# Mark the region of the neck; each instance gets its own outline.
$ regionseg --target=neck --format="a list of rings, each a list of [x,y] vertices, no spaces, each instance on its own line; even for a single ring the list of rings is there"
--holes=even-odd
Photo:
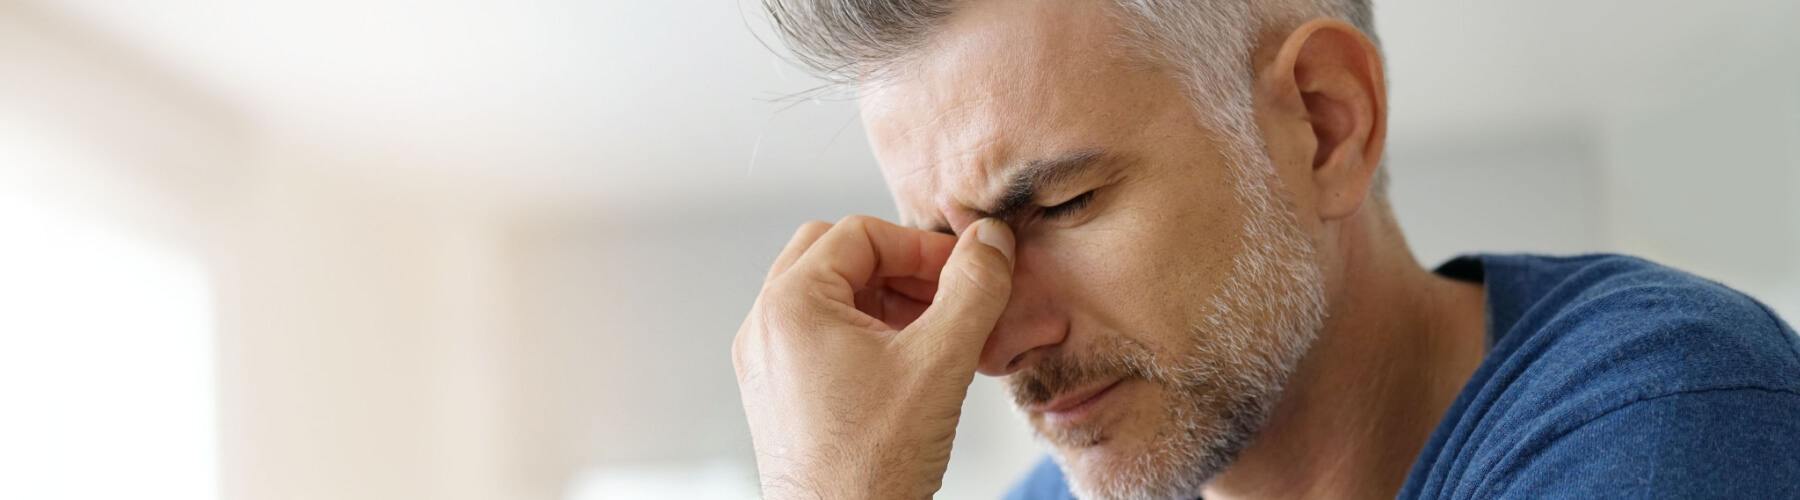
[[[1348,218],[1320,252],[1339,257],[1327,264],[1331,314],[1312,349],[1293,374],[1268,424],[1228,470],[1209,483],[1204,493],[1207,499],[1252,498],[1392,498],[1397,494],[1417,456],[1441,418],[1485,355],[1484,297],[1482,286],[1445,279],[1418,266],[1388,211],[1377,207]]]

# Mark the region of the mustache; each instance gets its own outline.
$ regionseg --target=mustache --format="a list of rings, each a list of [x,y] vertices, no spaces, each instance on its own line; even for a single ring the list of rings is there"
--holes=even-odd
[[[1154,364],[1145,348],[1129,339],[1113,339],[1107,346],[1095,348],[1089,356],[1079,357],[1060,350],[1050,352],[1026,369],[1007,377],[1006,384],[1017,406],[1022,408],[1045,403],[1070,390],[1105,381],[1136,378],[1153,379]]]

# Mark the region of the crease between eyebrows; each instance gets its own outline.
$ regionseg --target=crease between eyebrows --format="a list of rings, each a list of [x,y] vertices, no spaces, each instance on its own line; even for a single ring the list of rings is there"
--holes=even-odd
[[[1095,148],[1085,148],[1050,157],[1031,160],[1013,172],[998,200],[988,209],[974,211],[977,218],[995,218],[1016,226],[1016,218],[1025,210],[1031,207],[1040,193],[1046,188],[1063,182],[1094,166],[1104,162],[1110,155],[1105,151]],[[931,231],[952,235],[958,234],[955,229],[947,225],[937,225],[930,228]]]

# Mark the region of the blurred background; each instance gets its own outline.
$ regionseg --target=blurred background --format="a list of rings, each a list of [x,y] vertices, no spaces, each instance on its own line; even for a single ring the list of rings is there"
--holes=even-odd
[[[0,498],[365,499],[754,498],[754,471],[728,346],[774,255],[799,223],[856,213],[894,216],[851,101],[779,99],[819,85],[758,41],[774,42],[754,1],[196,0],[0,0]],[[1392,199],[1420,260],[1431,264],[1465,251],[1622,252],[1643,255],[1741,288],[1794,319],[1800,312],[1800,29],[1800,3],[1784,0],[1533,0],[1478,2],[1376,0],[1390,68]],[[972,389],[941,498],[994,498],[1041,454],[992,379],[979,378]]]

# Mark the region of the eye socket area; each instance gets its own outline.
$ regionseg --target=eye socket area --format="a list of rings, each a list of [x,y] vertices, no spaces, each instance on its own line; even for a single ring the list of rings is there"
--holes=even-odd
[[[1093,201],[1095,194],[1095,190],[1089,190],[1077,196],[1057,205],[1046,207],[1040,209],[1040,216],[1045,219],[1049,220],[1053,220],[1073,215],[1085,208]]]

